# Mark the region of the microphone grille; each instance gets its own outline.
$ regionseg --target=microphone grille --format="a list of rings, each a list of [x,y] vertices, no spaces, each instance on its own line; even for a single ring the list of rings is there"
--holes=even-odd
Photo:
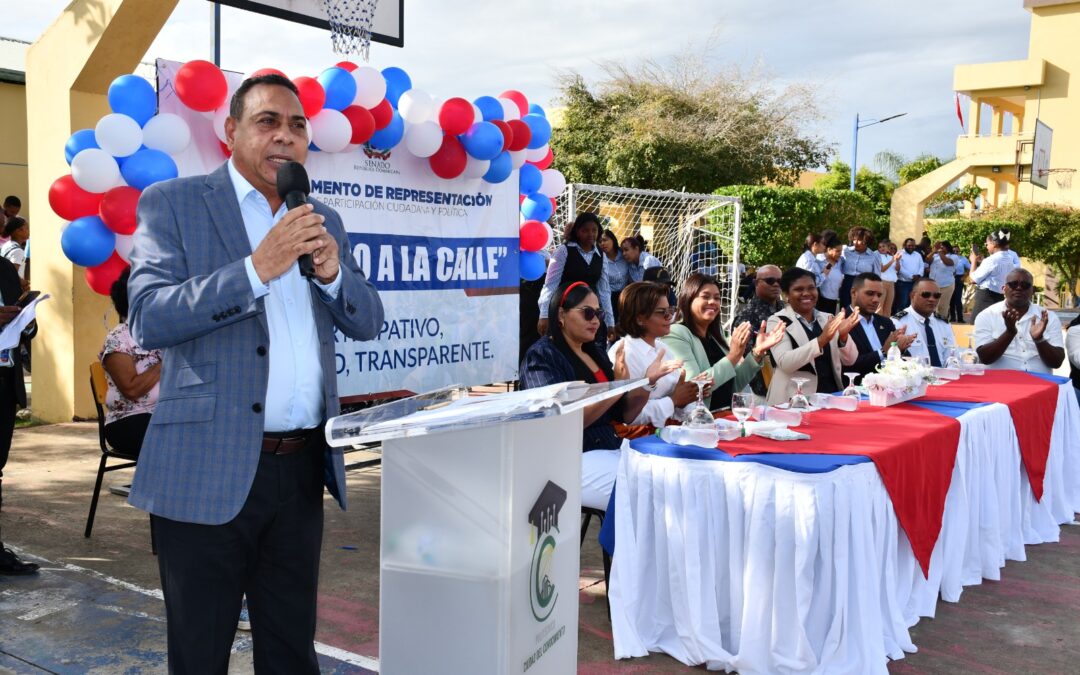
[[[284,164],[279,168],[276,179],[276,185],[278,196],[284,199],[287,194],[298,191],[307,196],[310,192],[311,184],[307,173],[303,165],[298,162],[290,161]]]

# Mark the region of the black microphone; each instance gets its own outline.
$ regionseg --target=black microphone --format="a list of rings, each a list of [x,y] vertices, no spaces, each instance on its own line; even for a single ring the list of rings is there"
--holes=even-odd
[[[294,161],[288,161],[279,168],[276,180],[276,187],[278,195],[285,203],[289,211],[308,202],[307,197],[310,192],[311,183],[303,165]],[[311,254],[304,254],[299,257],[298,262],[300,274],[305,277],[310,278],[315,277],[315,268]]]

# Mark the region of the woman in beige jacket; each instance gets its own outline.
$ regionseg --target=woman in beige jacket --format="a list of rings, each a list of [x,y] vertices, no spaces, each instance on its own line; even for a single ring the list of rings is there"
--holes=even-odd
[[[859,312],[846,319],[842,314],[834,315],[816,310],[818,295],[814,274],[801,268],[791,268],[782,275],[780,284],[788,305],[768,320],[768,330],[773,330],[780,322],[787,323],[785,339],[772,347],[771,354],[775,367],[769,387],[767,401],[771,405],[787,402],[795,390],[790,381],[793,377],[805,377],[808,381],[802,390],[807,394],[817,392],[832,393],[843,389],[842,366],[853,364],[858,355],[857,347],[847,336],[859,324]]]

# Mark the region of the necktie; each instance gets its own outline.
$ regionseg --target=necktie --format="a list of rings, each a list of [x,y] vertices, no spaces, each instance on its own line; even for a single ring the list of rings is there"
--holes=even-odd
[[[927,318],[925,321],[925,333],[931,365],[935,367],[941,367],[942,365],[939,355],[935,337],[931,325],[931,318]]]

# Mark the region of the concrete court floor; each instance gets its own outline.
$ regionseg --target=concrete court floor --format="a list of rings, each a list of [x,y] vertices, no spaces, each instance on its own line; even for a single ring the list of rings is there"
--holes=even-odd
[[[95,423],[73,423],[17,430],[5,477],[4,541],[43,566],[41,575],[24,578],[0,577],[0,673],[164,672],[164,605],[160,599],[156,559],[151,555],[147,517],[104,489],[91,539],[82,536],[99,456]],[[893,673],[1080,673],[1080,527],[1064,527],[1060,544],[1029,547],[1027,563],[1009,562],[1000,580],[967,589],[959,605],[939,603],[936,619],[924,619],[912,632],[920,651],[890,665]],[[317,641],[324,673],[366,673],[377,667],[379,469],[369,468],[348,473],[349,512],[343,514],[327,497]],[[582,554],[579,636],[579,673],[658,673],[694,671],[663,654],[623,662],[612,659],[611,633],[604,602],[601,560],[593,525]],[[239,632],[230,671],[251,672],[250,637]],[[106,474],[105,486],[129,481],[130,469]]]

